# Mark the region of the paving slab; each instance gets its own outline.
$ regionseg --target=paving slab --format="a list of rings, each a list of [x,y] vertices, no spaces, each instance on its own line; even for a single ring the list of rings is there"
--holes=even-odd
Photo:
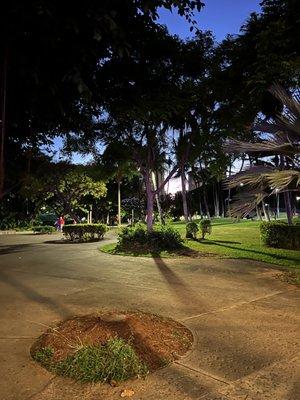
[[[196,341],[193,352],[183,359],[184,364],[195,369],[203,369],[215,376],[230,382],[241,378],[287,357],[293,357],[300,348],[300,313],[298,307],[300,298],[298,289],[293,289],[286,292],[271,296],[255,301],[227,309],[186,320],[185,324],[195,333]]]

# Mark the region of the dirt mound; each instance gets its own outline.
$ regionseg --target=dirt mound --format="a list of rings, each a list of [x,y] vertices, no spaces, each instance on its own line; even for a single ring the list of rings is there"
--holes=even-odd
[[[48,330],[35,342],[31,349],[31,354],[33,355],[42,348],[50,347],[54,350],[53,359],[58,362],[64,359],[69,355],[73,354],[84,345],[105,345],[110,338],[119,337],[129,342],[134,349],[141,360],[145,362],[151,372],[152,371],[166,365],[185,353],[192,345],[193,337],[191,333],[186,327],[171,319],[151,314],[141,312],[115,311],[107,312],[75,317],[64,321],[57,326]]]

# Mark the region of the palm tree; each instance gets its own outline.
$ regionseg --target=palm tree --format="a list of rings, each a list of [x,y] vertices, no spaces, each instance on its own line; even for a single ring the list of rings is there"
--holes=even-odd
[[[265,198],[276,193],[284,193],[288,223],[292,224],[292,214],[290,196],[290,191],[299,191],[300,181],[300,94],[298,89],[293,95],[279,85],[274,85],[270,88],[270,92],[282,103],[282,112],[272,119],[268,121],[263,121],[253,126],[253,130],[258,132],[257,141],[253,143],[235,140],[231,140],[226,144],[225,149],[228,153],[242,153],[255,154],[258,158],[265,157],[270,157],[265,161],[259,161],[254,165],[228,179],[226,188],[242,187],[238,199],[232,207],[232,213],[236,216],[244,216],[248,214],[261,202],[264,204]],[[269,158],[275,156],[273,160]]]

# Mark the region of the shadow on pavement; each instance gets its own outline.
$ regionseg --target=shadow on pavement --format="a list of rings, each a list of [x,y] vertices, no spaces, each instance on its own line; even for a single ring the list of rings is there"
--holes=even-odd
[[[8,245],[0,246],[0,255],[2,255],[14,253],[25,251],[35,245],[29,244],[16,244],[14,245]]]
[[[28,300],[33,301],[46,307],[57,314],[60,318],[64,319],[73,315],[71,311],[58,302],[51,298],[42,295],[33,289],[28,287],[11,276],[0,270],[0,280],[5,283],[16,289],[24,295]]]
[[[157,254],[153,253],[152,254],[153,259],[159,271],[165,280],[171,292],[177,297],[179,301],[187,307],[191,307],[191,304],[196,305],[203,306],[203,304],[200,300],[196,293],[176,274],[172,270],[172,269],[168,267],[161,257],[157,256]]]

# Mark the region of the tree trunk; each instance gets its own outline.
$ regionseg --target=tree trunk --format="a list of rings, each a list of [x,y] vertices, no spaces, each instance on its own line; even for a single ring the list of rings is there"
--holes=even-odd
[[[262,217],[261,212],[259,206],[260,205],[256,205],[256,209],[257,219],[263,220],[262,219]]]
[[[228,192],[228,217],[231,218],[231,210],[230,203],[231,197],[230,199],[231,195],[231,190],[229,187]],[[229,178],[231,177],[232,167],[231,163],[230,161],[229,170]]]
[[[201,195],[201,189],[199,186],[199,206],[200,218],[203,219],[203,212],[202,208]]]
[[[184,215],[185,223],[188,223],[189,221],[189,216],[187,200],[186,189],[186,178],[184,168],[182,167],[180,172],[181,176],[182,194],[183,209]]]
[[[263,200],[262,203],[262,207],[264,215],[265,220],[270,221],[270,216],[268,210],[267,211],[266,206]]]
[[[118,224],[120,227],[121,223],[121,182],[119,178],[118,180]]]
[[[215,217],[220,217],[220,212],[219,201],[218,188],[218,184],[217,182],[214,186],[213,190],[214,192],[214,206],[215,212],[214,210]]]
[[[4,56],[3,63],[2,75],[1,94],[1,134],[0,157],[0,199],[2,199],[4,195],[4,188],[5,170],[4,151],[6,131],[6,106],[7,84],[7,51]]]
[[[164,224],[164,222],[163,218],[161,205],[160,203],[159,194],[156,191],[155,195],[156,202],[159,216],[160,222],[160,224]],[[152,179],[155,192],[157,189],[157,186],[156,177],[154,172],[152,172]]]
[[[210,219],[210,215],[207,199],[207,194],[205,186],[203,188],[203,197],[205,209],[206,214],[209,219]]]
[[[147,230],[148,232],[152,232],[153,228],[153,220],[154,200],[154,194],[152,188],[150,174],[147,170],[144,177],[146,186],[147,206],[146,218],[147,224]]]
[[[290,193],[287,191],[285,191],[284,194],[284,198],[286,211],[288,223],[290,225],[292,225],[292,209],[291,204]]]

